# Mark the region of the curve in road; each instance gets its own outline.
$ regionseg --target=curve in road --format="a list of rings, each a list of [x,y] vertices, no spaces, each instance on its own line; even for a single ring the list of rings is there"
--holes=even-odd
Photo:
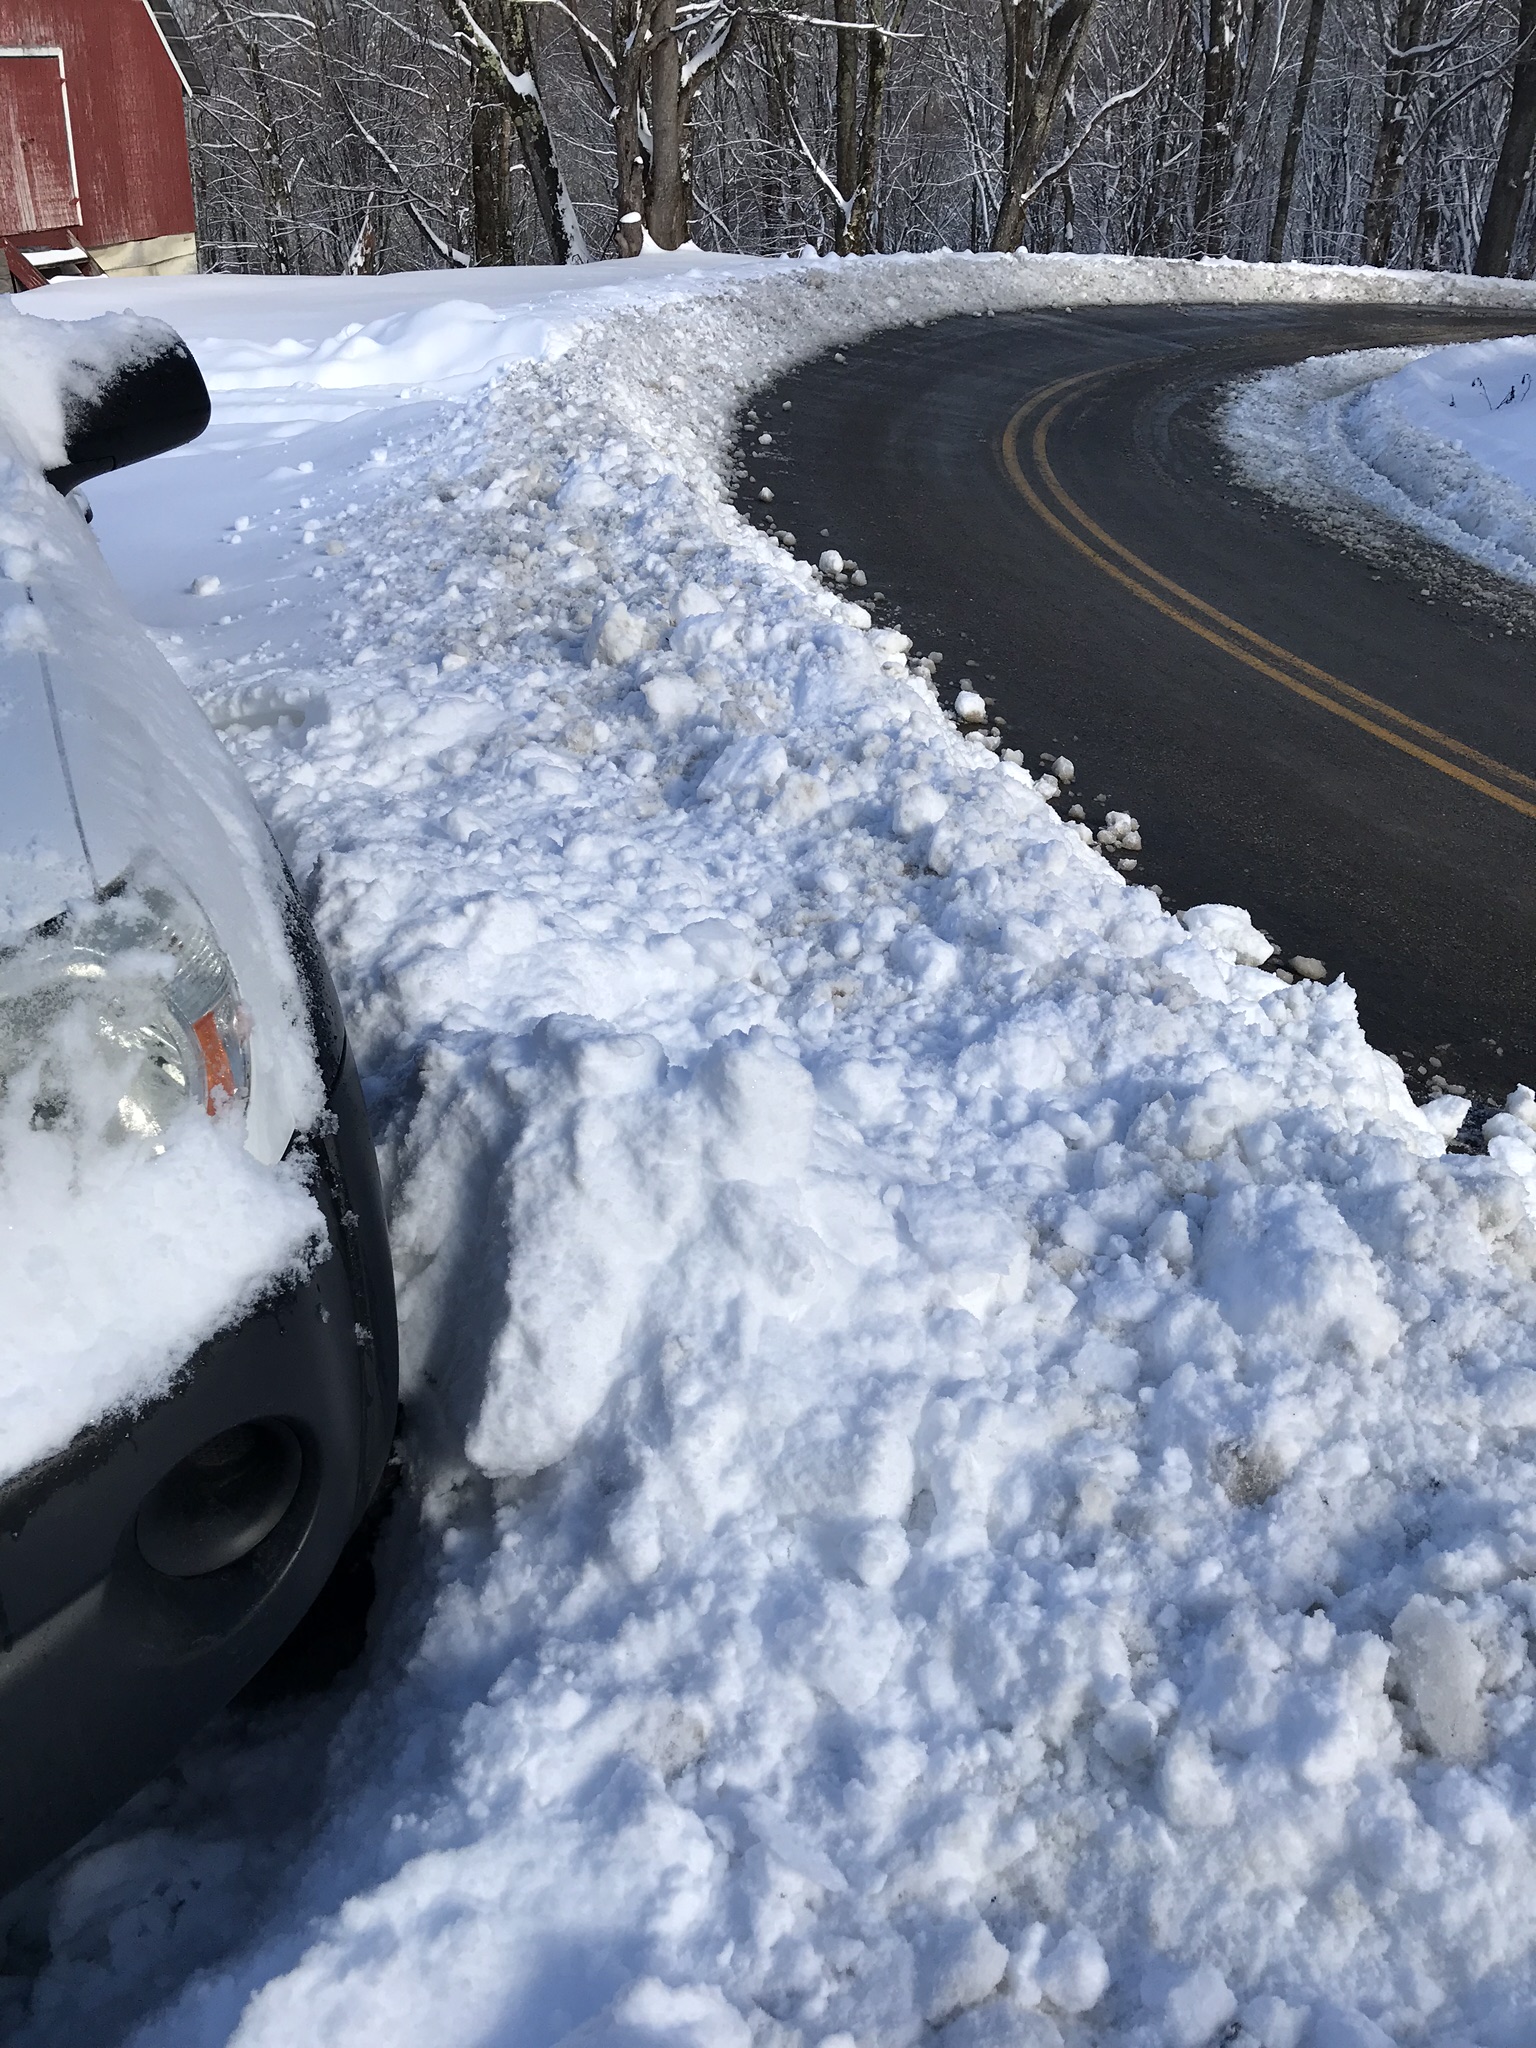
[[[1174,906],[1215,899],[1243,904],[1286,956],[1309,955],[1350,978],[1372,1041],[1399,1056],[1420,1091],[1440,1078],[1493,1101],[1536,1072],[1536,906],[1527,875],[1536,845],[1536,607],[1525,593],[1407,534],[1352,543],[1238,482],[1213,424],[1221,393],[1241,374],[1335,350],[1463,341],[1522,331],[1519,321],[1413,309],[1141,307],[948,320],[877,337],[806,365],[756,401],[772,420],[773,446],[758,447],[759,420],[743,425],[741,506],[762,522],[793,531],[810,560],[830,543],[863,567],[880,615],[945,656],[943,687],[981,690],[1005,739],[1029,760],[1067,753],[1090,825],[1116,807],[1141,821],[1140,871]]]

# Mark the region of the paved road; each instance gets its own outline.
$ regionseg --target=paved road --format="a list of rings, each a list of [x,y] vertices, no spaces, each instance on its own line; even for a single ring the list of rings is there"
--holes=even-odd
[[[1353,982],[1372,1041],[1402,1056],[1421,1085],[1434,1071],[1489,1098],[1536,1074],[1536,604],[1507,591],[1501,616],[1463,596],[1501,585],[1406,538],[1385,557],[1350,547],[1236,483],[1210,420],[1219,389],[1240,372],[1331,350],[1474,339],[1519,328],[1480,316],[1373,309],[1137,308],[950,320],[885,336],[806,366],[757,402],[775,443],[763,452],[745,429],[742,508],[799,536],[797,551],[813,559],[830,542],[866,570],[878,614],[944,655],[942,688],[973,684],[994,702],[1005,739],[1033,766],[1044,750],[1071,755],[1092,824],[1108,804],[1138,817],[1145,845],[1136,879],[1160,884],[1171,906],[1216,899],[1243,904],[1286,955],[1312,955]]]

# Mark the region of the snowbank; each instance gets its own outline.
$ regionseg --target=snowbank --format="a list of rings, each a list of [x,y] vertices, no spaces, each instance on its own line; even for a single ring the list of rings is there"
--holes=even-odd
[[[215,282],[131,287],[133,302],[178,316],[224,384],[208,444],[99,491],[101,537],[259,790],[316,897],[386,1141],[420,1519],[396,1518],[393,1608],[320,1764],[310,1720],[218,1734],[67,1866],[45,1900],[53,1952],[14,2040],[662,2047],[1263,2043],[1268,2048],[1522,2039],[1536,1995],[1536,1677],[1527,1653],[1536,1549],[1536,1098],[1521,1094],[1479,1157],[1458,1156],[1359,1031],[1347,986],[1278,985],[1242,912],[1176,922],[1061,825],[1028,778],[952,728],[905,647],[734,515],[720,462],[737,404],[798,357],[899,320],[1027,305],[1171,297],[1523,298],[1517,288],[1292,269],[938,258],[631,270],[606,308],[566,282],[502,280],[497,385],[425,404],[420,382],[494,359],[486,330],[360,291],[347,343],[295,324],[308,292],[284,282],[237,378],[238,303]],[[337,361],[367,361],[349,419],[318,412]],[[185,594],[192,565],[218,562],[216,603]],[[124,297],[107,284],[70,288],[84,311]]]
[[[1514,337],[1426,351],[1411,349],[1360,352],[1314,360],[1267,373],[1236,391],[1225,412],[1226,436],[1252,479],[1295,503],[1362,503],[1520,584],[1536,587],[1536,405],[1527,403],[1536,377],[1536,340]]]

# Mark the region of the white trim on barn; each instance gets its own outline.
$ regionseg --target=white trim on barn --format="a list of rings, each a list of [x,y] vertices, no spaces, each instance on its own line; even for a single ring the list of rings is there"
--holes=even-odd
[[[155,0],[143,0],[143,4],[154,26],[157,35],[181,83],[183,94],[189,98],[207,90],[200,73],[196,71],[190,51],[183,49],[186,60],[179,56],[171,38],[167,34],[161,12],[169,12],[164,5],[164,0],[158,6]],[[170,15],[173,27],[177,26],[174,15]],[[178,31],[177,41],[182,41]]]
[[[57,61],[62,111],[69,162],[71,192],[78,216],[81,196],[65,68],[64,50],[58,45],[35,46],[0,46],[0,59],[42,58],[51,57]]]

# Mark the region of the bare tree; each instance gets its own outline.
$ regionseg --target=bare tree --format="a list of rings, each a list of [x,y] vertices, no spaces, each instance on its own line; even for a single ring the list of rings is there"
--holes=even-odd
[[[1297,80],[1279,170],[1275,205],[1267,250],[1268,261],[1278,264],[1283,258],[1286,232],[1294,189],[1296,169],[1320,43],[1327,0],[1310,0]]]
[[[227,0],[181,0],[210,91],[191,110],[194,174],[204,261],[222,269],[352,270],[527,261],[682,244],[784,252],[809,241],[850,253],[938,246],[1291,256],[1310,261],[1374,260],[1503,271],[1526,266],[1535,238],[1536,0],[230,0]]]
[[[1205,44],[1200,139],[1196,177],[1195,218],[1198,246],[1209,256],[1228,254],[1229,212],[1242,163],[1241,149],[1250,108],[1250,89],[1255,59],[1263,38],[1268,0],[1210,0],[1208,36]]]
[[[893,47],[899,38],[906,0],[892,0],[887,12],[861,20],[857,13],[858,0],[835,0],[833,22],[812,21],[811,27],[832,27],[834,52],[832,162],[828,167],[795,110],[793,91],[783,92],[787,123],[830,217],[830,244],[841,254],[868,254],[876,247],[879,177]],[[772,42],[780,72],[781,89],[797,75],[796,32],[804,18],[785,14],[775,22]]]
[[[647,236],[661,248],[676,249],[693,238],[693,121],[696,99],[732,56],[749,16],[731,0],[611,0],[611,43],[604,42],[560,0],[561,10],[573,24],[586,74],[612,127],[615,154],[616,246],[620,255],[639,255]]]
[[[1080,55],[1098,0],[1000,0],[1003,31],[1005,92],[1002,193],[991,244],[998,251],[1014,251],[1022,243],[1027,207],[1041,186],[1036,174]]]
[[[1509,273],[1515,236],[1533,174],[1533,157],[1536,153],[1536,0],[1520,0],[1511,92],[1505,117],[1498,159],[1491,184],[1473,267],[1478,275],[1504,276]]]
[[[247,127],[250,137],[248,145],[266,201],[268,268],[277,273],[295,272],[304,268],[287,165],[287,153],[275,109],[264,60],[259,17],[248,14],[238,21],[223,0],[215,0],[216,12],[242,62],[248,94]]]
[[[450,23],[466,54],[468,72],[481,93],[470,120],[471,172],[475,211],[477,256],[484,249],[498,252],[480,260],[505,261],[510,239],[507,189],[510,173],[509,135],[515,135],[552,257],[556,263],[588,261],[586,240],[557,161],[544,110],[527,12],[521,0],[442,0]]]

